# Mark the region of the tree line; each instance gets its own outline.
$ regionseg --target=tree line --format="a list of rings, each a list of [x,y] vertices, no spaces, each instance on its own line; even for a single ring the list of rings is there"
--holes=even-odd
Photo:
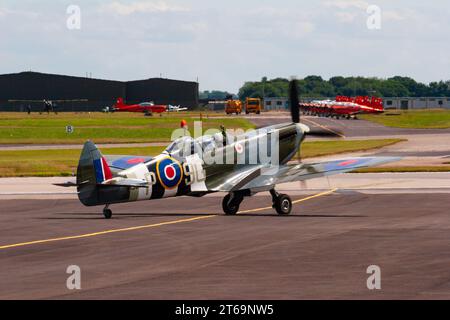
[[[358,77],[347,77],[337,76],[325,81],[321,76],[309,76],[302,79],[298,80],[300,93],[302,97],[334,97],[338,95],[349,96],[367,96],[390,97],[437,97],[450,96],[450,81],[431,82],[429,85],[418,82],[411,78],[398,76],[386,79]],[[238,94],[240,99],[261,97],[286,97],[288,93],[289,80],[284,78],[277,78],[269,80],[265,76],[261,81],[255,82],[246,82],[240,89]]]

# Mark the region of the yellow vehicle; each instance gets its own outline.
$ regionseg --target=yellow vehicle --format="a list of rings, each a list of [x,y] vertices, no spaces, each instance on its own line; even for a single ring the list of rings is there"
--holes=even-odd
[[[253,113],[260,114],[263,108],[262,105],[262,100],[259,98],[247,98],[246,101],[245,105],[246,109],[246,114]]]
[[[242,102],[239,100],[228,100],[226,105],[226,109],[225,110],[227,115],[235,113],[237,115],[241,114],[242,112]]]

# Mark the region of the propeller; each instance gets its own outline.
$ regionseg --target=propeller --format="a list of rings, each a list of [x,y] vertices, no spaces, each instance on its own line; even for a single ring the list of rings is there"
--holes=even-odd
[[[313,130],[308,126],[304,124],[300,123],[300,105],[299,98],[298,81],[294,79],[290,81],[289,88],[289,98],[292,122],[300,125],[305,135],[312,137],[316,136],[317,137],[338,137],[343,134],[338,130],[331,130],[325,131],[317,130],[317,127]]]
[[[300,126],[304,134],[309,134],[310,128],[306,125],[300,123],[300,114],[299,93],[297,80],[294,79],[290,82],[289,87],[289,95],[291,111],[292,122]],[[297,153],[298,151],[297,158],[298,164],[301,164],[302,160],[301,153],[301,147],[299,147]],[[299,184],[300,189],[306,189],[306,185],[305,181],[300,181]]]
[[[296,79],[294,79],[290,81],[289,86],[289,99],[292,122],[296,124],[301,127],[302,132],[305,134],[310,131],[309,127],[305,125],[300,123],[300,113],[299,96],[298,83]],[[297,157],[299,164],[301,163],[301,152],[299,147]]]
[[[300,123],[300,114],[299,97],[298,84],[296,79],[292,80],[291,81],[289,85],[289,98],[291,111],[291,115],[293,123]]]

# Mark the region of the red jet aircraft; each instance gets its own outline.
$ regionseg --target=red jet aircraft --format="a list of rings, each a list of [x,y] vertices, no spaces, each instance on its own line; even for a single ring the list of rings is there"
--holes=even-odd
[[[337,96],[335,101],[330,100],[314,101],[310,103],[301,103],[300,106],[302,111],[307,114],[321,116],[341,118],[340,117],[348,118],[355,117],[359,114],[371,114],[382,113],[384,112],[383,99],[374,97],[372,98],[360,96],[353,98],[342,96]]]
[[[163,113],[167,111],[167,105],[156,105],[152,102],[146,102],[138,104],[130,105],[126,105],[123,100],[123,98],[118,98],[116,104],[112,107],[112,111],[115,112],[127,112],[150,113]]]

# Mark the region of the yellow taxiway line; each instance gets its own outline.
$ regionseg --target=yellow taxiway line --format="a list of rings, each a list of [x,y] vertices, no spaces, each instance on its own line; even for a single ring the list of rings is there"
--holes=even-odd
[[[328,195],[333,193],[337,191],[339,189],[335,189],[315,195],[300,199],[292,202],[293,205],[320,197]],[[270,209],[272,209],[272,207],[266,207],[264,208],[253,209],[249,210],[241,211],[238,213],[241,214],[256,212],[264,211]]]
[[[206,216],[198,217],[188,219],[184,219],[153,224],[126,228],[108,230],[104,231],[80,235],[63,237],[41,240],[26,242],[0,246],[0,250],[2,250],[33,245],[56,242],[94,237],[110,234],[141,230],[183,223],[187,223],[216,217],[219,215],[210,215]],[[329,191],[295,201],[293,201],[293,204],[301,203],[312,199],[331,194],[339,189],[334,189]],[[260,208],[243,211],[239,212],[240,214],[245,213],[257,212],[272,209],[272,207],[267,207],[265,208]]]
[[[99,236],[108,234],[124,232],[133,231],[164,226],[168,225],[172,225],[174,224],[191,222],[204,219],[215,217],[215,215],[209,215],[211,216],[206,216],[180,220],[171,221],[148,225],[139,226],[127,228],[117,229],[110,230],[87,234],[57,238],[27,242],[14,244],[10,245],[0,246],[0,250],[4,249],[40,244],[59,241],[79,239]]]

